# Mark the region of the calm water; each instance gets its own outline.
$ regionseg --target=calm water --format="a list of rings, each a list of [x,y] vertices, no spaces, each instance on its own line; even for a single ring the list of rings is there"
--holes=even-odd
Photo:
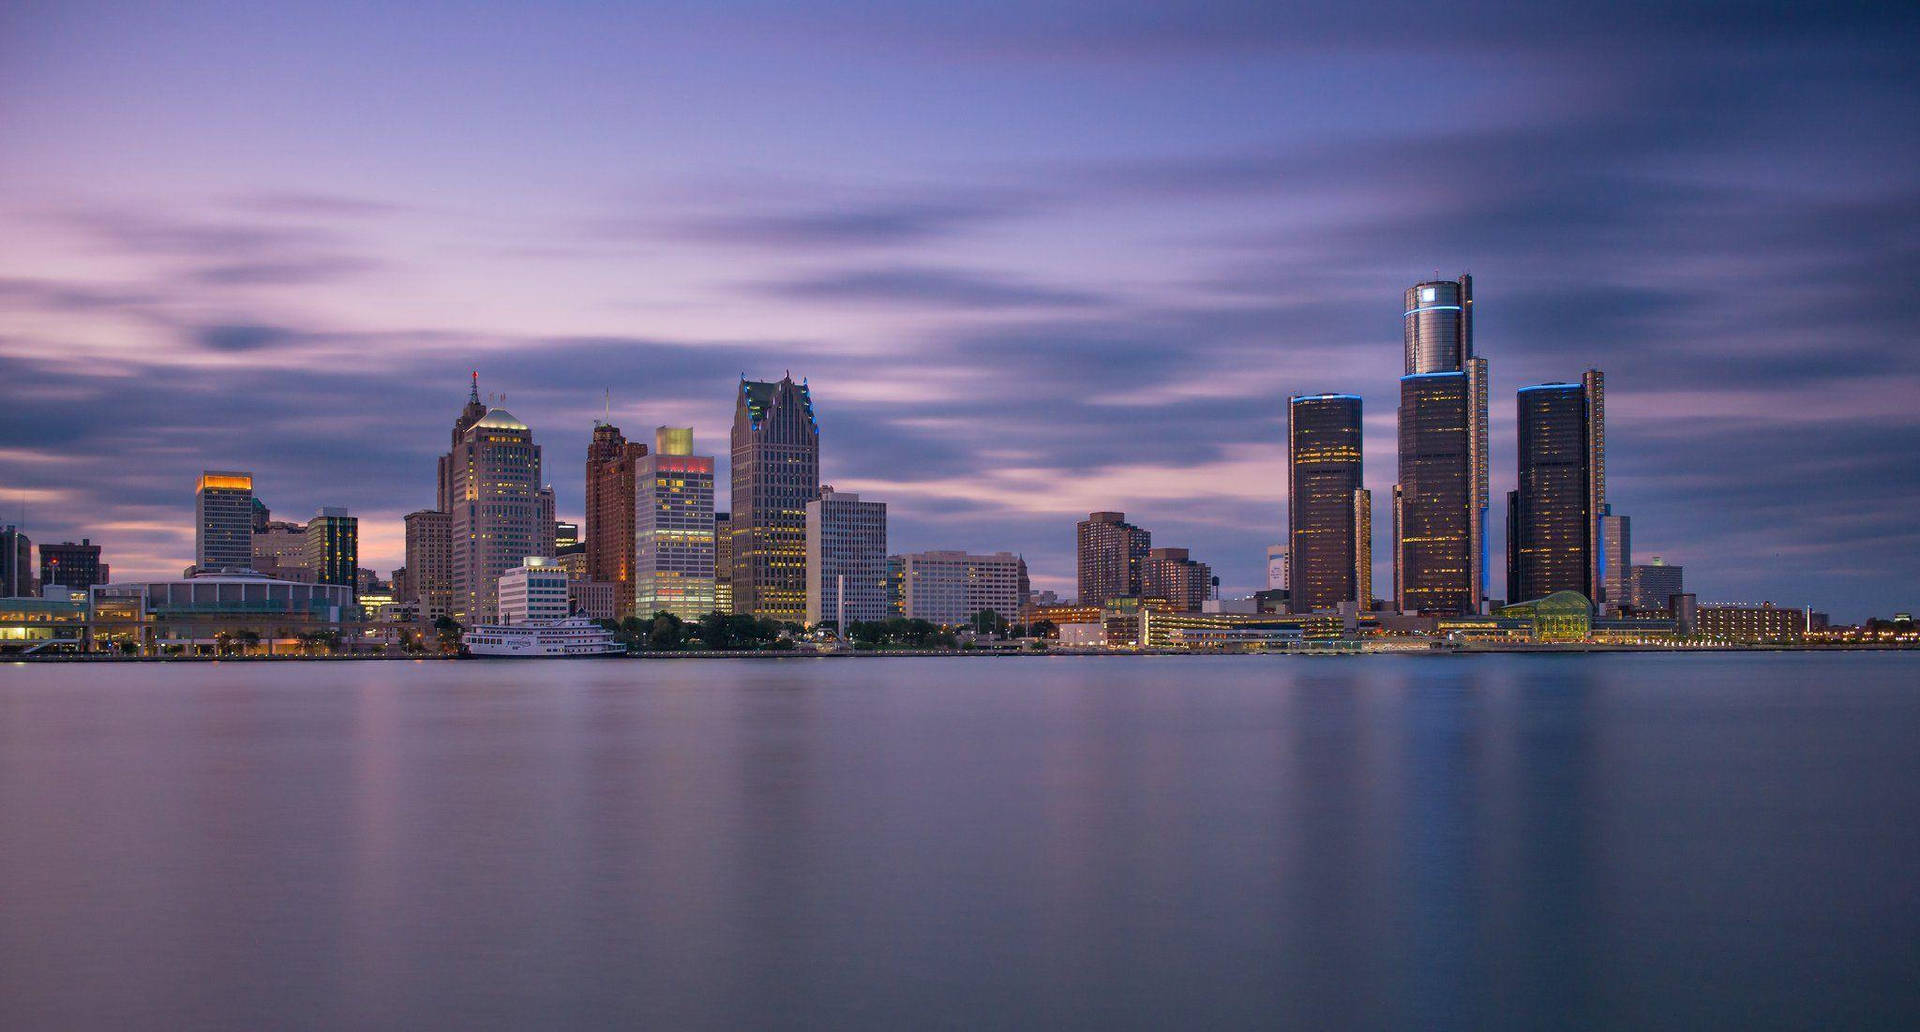
[[[1920,654],[1726,656],[1273,657],[0,666],[0,1028],[1086,1027],[1920,1027]]]

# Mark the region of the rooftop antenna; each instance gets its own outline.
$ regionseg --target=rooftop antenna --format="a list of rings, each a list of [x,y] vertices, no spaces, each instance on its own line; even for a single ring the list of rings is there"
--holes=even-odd
[[[477,369],[472,371],[471,376],[471,385],[470,400],[476,404],[480,401],[477,382]]]
[[[603,423],[610,423],[610,388],[604,389],[603,408]]]

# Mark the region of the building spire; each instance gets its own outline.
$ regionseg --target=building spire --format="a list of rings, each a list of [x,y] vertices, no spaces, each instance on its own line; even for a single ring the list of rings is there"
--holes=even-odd
[[[471,374],[471,381],[470,402],[477,404],[480,402],[478,391],[478,377],[477,370],[473,370]]]

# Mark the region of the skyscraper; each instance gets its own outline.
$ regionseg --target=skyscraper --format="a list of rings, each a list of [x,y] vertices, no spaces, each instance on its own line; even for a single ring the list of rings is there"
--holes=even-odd
[[[536,550],[533,554],[550,559],[555,558],[557,554],[558,526],[556,493],[551,484],[540,486],[536,494],[538,509],[538,537]]]
[[[453,487],[455,455],[467,430],[487,413],[487,408],[481,401],[478,394],[476,370],[472,375],[469,399],[454,423],[451,431],[450,451],[439,459],[436,509],[452,513],[454,493]]]
[[[24,597],[37,594],[33,564],[33,547],[29,538],[15,525],[0,526],[0,597]]]
[[[404,516],[406,567],[408,574],[408,596],[396,600],[416,603],[419,620],[433,621],[451,614],[453,585],[452,566],[451,515],[441,510],[418,510]]]
[[[644,616],[663,611],[694,621],[714,610],[714,457],[693,456],[693,429],[658,427],[652,452],[636,460],[635,541],[634,587],[636,611]]]
[[[101,561],[101,547],[84,538],[80,543],[43,544],[39,546],[39,579],[42,586],[57,584],[76,590],[85,590],[95,584],[103,584],[109,581],[109,565]]]
[[[1291,397],[1288,408],[1290,612],[1299,613],[1338,609],[1342,603],[1353,602],[1363,606],[1359,549],[1363,480],[1361,398],[1352,394],[1324,394]]]
[[[740,381],[732,430],[731,569],[734,612],[762,618],[799,623],[806,616],[805,505],[819,496],[819,430],[807,384],[794,382],[789,374],[778,382]]]
[[[1589,370],[1581,383],[1544,384],[1520,388],[1517,394],[1518,488],[1509,493],[1508,590],[1510,604],[1540,598],[1558,591],[1573,591],[1594,599],[1600,575],[1599,519],[1605,508],[1603,377],[1599,370]]]
[[[313,571],[315,583],[342,585],[357,590],[357,518],[350,515],[344,507],[321,508],[305,528],[304,564]]]
[[[1485,360],[1474,355],[1472,278],[1464,274],[1457,280],[1419,283],[1405,292],[1403,319],[1403,367],[1398,415],[1398,481],[1394,488],[1392,517],[1395,608],[1403,612],[1470,613],[1479,610],[1486,587],[1485,519],[1490,496],[1487,427],[1488,374]]]
[[[1654,555],[1649,564],[1632,566],[1629,571],[1626,605],[1637,611],[1670,610],[1673,597],[1685,593],[1683,566],[1666,564],[1661,556]]]
[[[714,525],[715,545],[715,611],[725,614],[735,613],[732,592],[732,554],[733,542],[731,528],[731,514],[727,512],[716,512]]]
[[[252,561],[253,484],[250,472],[209,470],[202,473],[196,489],[196,568],[203,573],[250,569]]]
[[[1601,575],[1599,582],[1601,593],[1599,601],[1603,611],[1614,614],[1627,604],[1631,559],[1630,517],[1622,515],[1613,515],[1609,504],[1600,519],[1600,543]]]
[[[452,586],[451,615],[463,625],[491,621],[497,616],[497,589],[500,576],[529,556],[542,556],[549,527],[540,494],[541,449],[534,443],[531,429],[503,408],[492,408],[464,429],[448,457]]]
[[[619,427],[602,421],[595,426],[589,446],[586,470],[586,547],[588,576],[594,581],[614,585],[616,613],[625,616],[635,611],[633,564],[635,557],[635,513],[636,495],[635,462],[647,454],[647,444],[627,441]]]
[[[1103,606],[1111,599],[1121,597],[1139,597],[1143,590],[1143,566],[1151,548],[1151,533],[1124,521],[1124,512],[1103,511],[1090,513],[1088,519],[1077,524],[1078,588],[1081,606]]]
[[[1205,563],[1192,560],[1187,548],[1152,548],[1142,564],[1142,597],[1166,600],[1188,612],[1199,612],[1211,593],[1212,569]]]
[[[807,597],[805,622],[810,626],[829,620],[839,622],[844,614],[845,623],[880,621],[888,617],[886,503],[863,500],[856,494],[834,491],[831,486],[822,486],[820,497],[806,504],[806,541]],[[838,632],[844,637],[847,629],[841,625]]]

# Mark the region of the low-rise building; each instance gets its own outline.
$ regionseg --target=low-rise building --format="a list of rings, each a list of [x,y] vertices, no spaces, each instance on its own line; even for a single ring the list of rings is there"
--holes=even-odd
[[[522,564],[505,572],[499,579],[497,587],[500,618],[503,624],[547,623],[564,619],[569,615],[568,577],[565,569],[552,559],[539,556],[523,558]]]
[[[1723,642],[1755,644],[1799,642],[1805,637],[1807,615],[1803,610],[1779,608],[1769,601],[1758,605],[1720,604],[1701,604],[1696,606],[1693,633],[1699,637]]]

